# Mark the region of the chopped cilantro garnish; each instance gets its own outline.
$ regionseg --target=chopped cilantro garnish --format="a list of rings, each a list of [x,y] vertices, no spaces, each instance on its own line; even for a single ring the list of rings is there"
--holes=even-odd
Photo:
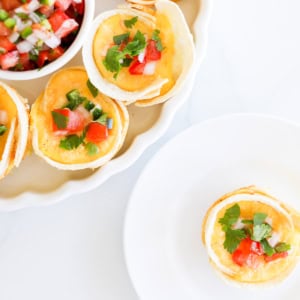
[[[278,243],[275,247],[275,251],[278,253],[289,251],[291,248],[291,246],[290,245],[283,242]]]
[[[251,238],[253,240],[259,242],[265,238],[267,238],[271,236],[272,231],[272,227],[268,224],[267,224],[263,223],[265,224],[255,225],[253,227],[253,232]]]
[[[241,223],[246,224],[253,224],[253,220],[250,220],[246,219],[241,221],[243,222]]]
[[[235,230],[228,228],[227,229],[225,233],[225,240],[223,244],[224,247],[229,253],[233,253],[236,249],[240,243],[242,239],[246,238],[246,234],[243,230],[239,229]]]
[[[161,38],[159,36],[160,32],[157,28],[156,31],[155,29],[152,35],[152,41],[153,39],[156,43],[156,47],[158,51],[162,51],[163,50],[162,41],[161,43]]]
[[[264,238],[261,242],[262,247],[265,254],[269,256],[272,256],[275,252],[274,248],[272,247],[271,246],[267,240],[265,239]]]
[[[98,89],[94,86],[90,80],[88,78],[87,84],[87,88],[88,86],[89,90],[93,96],[93,97],[97,97],[98,93],[99,93]]]
[[[117,45],[121,45],[123,43],[127,43],[129,38],[130,33],[128,32],[126,33],[114,36],[113,39],[114,43]]]
[[[138,17],[136,16],[132,18],[127,20],[124,20],[124,24],[127,28],[131,28],[135,25],[138,20]]]
[[[51,112],[54,122],[56,125],[58,129],[65,129],[67,126],[68,121],[68,117],[63,115],[63,114],[58,113],[58,112],[53,111]]]
[[[131,63],[133,60],[132,58],[124,58],[122,61],[121,66],[124,67],[129,67]]]
[[[225,231],[238,221],[238,219],[240,215],[240,208],[238,204],[236,204],[234,205],[228,209],[226,211],[223,218],[220,219],[219,222],[222,226],[223,230]]]
[[[7,127],[4,125],[0,125],[0,136],[5,135],[3,134],[7,131]]]
[[[59,147],[64,149],[66,150],[70,150],[78,148],[83,142],[84,138],[83,136],[79,136],[74,134],[72,135],[66,136],[66,138],[61,140],[59,146]]]
[[[86,98],[81,96],[78,90],[76,89],[74,89],[72,90],[66,94],[66,96],[69,102],[68,103],[65,107],[70,109],[71,110],[75,110],[79,105],[83,103],[84,100],[86,100]]]
[[[84,103],[84,108],[89,111],[91,111],[95,106],[96,105],[92,102],[88,100],[87,99]]]
[[[113,46],[109,48],[103,62],[104,65],[107,70],[114,73],[114,78],[118,78],[117,77],[124,63],[126,67],[129,62],[128,58],[131,59],[133,57],[138,55],[145,49],[146,45],[146,40],[144,35],[139,31],[137,31],[132,41],[127,44],[122,51],[120,50],[118,45]]]
[[[94,121],[98,119],[99,119],[100,115],[101,117],[102,111],[102,110],[98,108],[95,108],[92,113],[93,119]]]
[[[99,118],[95,120],[97,122],[101,124],[106,126],[107,118],[107,113],[102,113]]]
[[[255,213],[253,218],[253,222],[254,226],[263,224],[267,216],[267,214],[263,213]]]
[[[95,155],[99,153],[99,149],[98,146],[93,143],[89,142],[85,145],[85,146],[88,152],[88,154],[92,156],[93,155]]]

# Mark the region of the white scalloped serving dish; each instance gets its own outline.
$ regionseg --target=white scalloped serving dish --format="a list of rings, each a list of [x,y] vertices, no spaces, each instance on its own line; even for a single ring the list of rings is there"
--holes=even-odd
[[[190,73],[186,84],[180,93],[163,104],[147,108],[138,108],[133,105],[129,105],[130,124],[125,143],[118,156],[99,169],[93,171],[89,170],[81,171],[60,171],[50,166],[33,154],[26,157],[19,168],[14,171],[0,182],[0,211],[7,211],[20,209],[26,207],[48,205],[56,203],[68,197],[94,189],[115,174],[124,170],[134,163],[146,149],[163,135],[172,121],[175,114],[180,107],[188,98],[192,88],[196,72],[204,57],[207,43],[207,30],[211,7],[211,0],[182,0],[177,1],[187,20],[195,39],[197,61]],[[5,81],[14,87],[32,103],[42,90],[51,75],[39,79],[22,81]],[[124,1],[120,0],[112,0],[110,1],[95,1],[96,5],[95,9],[96,15],[103,11],[114,8]],[[65,66],[82,65],[81,51]]]

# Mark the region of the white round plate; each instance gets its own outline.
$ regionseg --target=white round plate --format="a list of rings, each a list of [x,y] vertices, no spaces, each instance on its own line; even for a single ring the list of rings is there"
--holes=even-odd
[[[207,41],[207,29],[212,0],[183,0],[177,2],[185,16],[195,39],[195,45],[197,53],[197,62],[189,74],[186,84],[180,93],[163,104],[145,108],[139,108],[133,105],[129,105],[130,124],[124,145],[116,157],[104,166],[93,171],[89,170],[77,171],[61,171],[49,166],[35,155],[31,155],[25,158],[20,167],[12,172],[0,182],[0,211],[14,210],[32,206],[40,206],[53,204],[73,195],[91,190],[104,182],[109,178],[133,164],[145,150],[150,145],[159,139],[164,133],[172,121],[175,114],[181,105],[187,100],[192,88],[197,69],[204,57]],[[50,76],[50,75],[39,79],[22,81],[5,81],[16,88],[24,97],[28,98],[31,104],[43,90]],[[95,1],[95,11],[96,15],[104,11],[115,8],[120,4],[124,4],[126,0],[112,0],[110,1]],[[82,65],[81,51],[67,66],[73,66]]]
[[[128,205],[124,230],[124,250],[129,273],[136,291],[142,300],[167,300],[220,299],[225,300],[244,299],[263,299],[296,299],[295,295],[300,292],[299,280],[300,276],[300,266],[281,284],[274,287],[257,291],[249,289],[240,289],[226,284],[209,265],[207,255],[201,240],[201,229],[203,218],[209,206],[217,199],[225,193],[241,187],[254,184],[297,209],[300,209],[300,191],[299,187],[300,169],[300,126],[270,117],[244,114],[242,115],[233,115],[207,121],[192,127],[180,134],[165,145],[149,163],[139,178]]]

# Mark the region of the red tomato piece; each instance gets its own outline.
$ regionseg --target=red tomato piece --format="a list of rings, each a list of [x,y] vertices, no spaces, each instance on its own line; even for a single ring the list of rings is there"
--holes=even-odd
[[[2,8],[8,11],[12,10],[22,5],[22,2],[19,0],[3,0],[1,1],[2,7]]]
[[[37,62],[36,62],[39,68],[43,67],[45,64],[49,59],[49,54],[48,50],[42,50],[44,51],[40,51],[38,57]]]
[[[42,5],[38,10],[40,13],[44,15],[45,15],[48,19],[53,12],[53,7],[48,5]]]
[[[16,45],[15,44],[10,42],[10,40],[5,36],[0,36],[0,48],[1,48],[7,51],[11,51],[16,49]]]
[[[18,64],[19,60],[19,55],[18,51],[12,51],[4,54],[0,55],[0,65],[3,70],[7,70],[10,68],[14,67]]]
[[[65,50],[61,47],[59,45],[59,47],[49,50],[48,58],[50,62],[51,61],[52,61],[56,59],[61,56],[64,52]]]
[[[56,8],[60,9],[60,10],[64,11],[68,9],[72,2],[72,0],[56,0],[54,4]]]
[[[87,141],[94,143],[98,143],[103,141],[107,139],[108,137],[108,130],[106,126],[97,122],[91,122],[88,126],[86,134],[86,137]]]
[[[55,33],[60,27],[61,27],[65,20],[68,20],[69,18],[63,11],[59,10],[57,10],[50,16],[48,20],[51,25],[52,28]]]
[[[149,40],[149,41],[146,48],[145,60],[148,61],[156,61],[161,59],[161,51],[158,50],[156,46],[156,41],[152,40]]]
[[[4,22],[0,22],[0,36],[8,36],[10,35],[12,31],[6,26],[5,26]]]
[[[253,241],[248,237],[244,239],[243,239],[236,250],[232,253],[232,258],[235,263],[240,266],[247,266],[254,269],[258,267],[260,263],[261,259],[260,258],[263,254],[263,250],[261,245],[259,242]]]
[[[23,70],[29,70],[34,69],[35,65],[34,64],[30,59],[30,57],[29,53],[20,53],[19,55],[19,59],[20,69]]]
[[[81,114],[77,111],[71,111],[71,110],[67,108],[62,108],[64,109],[56,109],[53,111],[64,116],[68,118],[66,128],[58,128],[56,124],[53,119],[52,127],[53,131],[57,133],[58,135],[59,133],[68,134],[75,133],[83,130],[84,128],[84,119]]]
[[[284,252],[276,253],[270,256],[265,255],[265,260],[266,262],[270,262],[278,259],[287,257],[288,256],[288,252],[286,251]]]
[[[75,20],[70,18],[70,19],[65,20],[59,28],[55,31],[55,35],[60,38],[63,38],[67,36],[72,32],[77,29],[79,25]]]
[[[81,1],[81,3],[77,3],[73,0],[72,3],[73,6],[75,10],[78,14],[83,15],[84,11],[84,0]]]
[[[141,62],[138,61],[138,59],[135,59],[131,64],[129,68],[129,73],[132,75],[139,75],[143,74],[146,63],[145,61],[141,63]]]

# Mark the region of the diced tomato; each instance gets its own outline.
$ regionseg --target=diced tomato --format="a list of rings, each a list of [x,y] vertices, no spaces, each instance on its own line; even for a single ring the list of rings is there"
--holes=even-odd
[[[4,36],[0,36],[0,48],[4,49],[9,52],[10,51],[17,49],[16,48],[16,46],[13,42],[12,44],[8,38]]]
[[[129,73],[133,75],[139,75],[143,74],[146,63],[145,61],[141,63],[141,62],[138,61],[138,59],[135,59],[131,64],[129,68]]]
[[[60,10],[56,10],[49,18],[48,20],[51,25],[52,28],[55,33],[60,27],[61,27],[65,20],[68,20],[69,18],[64,12]]]
[[[75,133],[83,130],[84,128],[84,119],[82,115],[77,111],[71,111],[71,110],[67,108],[62,108],[64,109],[56,109],[53,111],[64,116],[68,118],[66,128],[58,128],[56,124],[53,119],[53,124],[52,128],[54,132],[58,135],[60,135],[60,133],[66,134]]]
[[[60,27],[59,28],[59,29],[55,31],[55,35],[60,38],[63,38],[67,36],[72,32],[78,28],[79,26],[79,25],[75,20],[70,18],[70,19],[64,21]]]
[[[18,51],[12,51],[4,54],[0,55],[0,65],[3,70],[7,70],[10,68],[14,67],[18,64],[19,60],[19,55]]]
[[[288,256],[288,252],[286,251],[284,252],[276,253],[270,256],[265,255],[265,260],[266,262],[270,262],[278,259],[287,257]]]
[[[44,15],[45,15],[48,19],[53,12],[53,7],[48,5],[42,5],[38,10],[40,13]]]
[[[72,2],[72,0],[56,0],[54,4],[56,8],[60,9],[60,10],[64,11],[68,9]]]
[[[5,22],[0,22],[0,36],[8,36],[10,35],[12,31],[3,23]]]
[[[1,1],[2,7],[3,9],[8,10],[6,11],[12,10],[22,5],[22,1],[20,0],[3,0]]]
[[[260,258],[263,254],[263,249],[260,243],[255,241],[253,241],[248,237],[244,239],[243,239],[236,250],[232,253],[232,258],[235,263],[240,266],[247,266],[254,269],[258,267],[261,261],[261,258]]]
[[[84,0],[81,1],[81,3],[75,3],[77,2],[73,0],[72,3],[73,6],[75,10],[78,14],[83,15],[84,11]]]
[[[40,51],[38,57],[37,62],[36,62],[38,67],[40,68],[44,66],[46,62],[46,60],[47,62],[49,58],[49,54],[48,50],[42,50],[44,51]]]
[[[152,40],[149,40],[148,44],[146,48],[145,60],[148,61],[156,61],[161,59],[161,51],[158,50],[156,46],[156,41]]]
[[[34,68],[34,62],[30,60],[30,56],[29,53],[20,53],[19,55],[19,59],[20,69],[23,70],[30,70]]]
[[[56,59],[61,56],[64,52],[65,50],[61,47],[60,46],[54,49],[50,49],[49,51],[48,56],[49,61],[52,61]]]
[[[87,141],[94,143],[98,143],[103,141],[107,139],[108,137],[108,130],[106,126],[97,122],[91,122],[88,126],[86,134],[86,137]]]

